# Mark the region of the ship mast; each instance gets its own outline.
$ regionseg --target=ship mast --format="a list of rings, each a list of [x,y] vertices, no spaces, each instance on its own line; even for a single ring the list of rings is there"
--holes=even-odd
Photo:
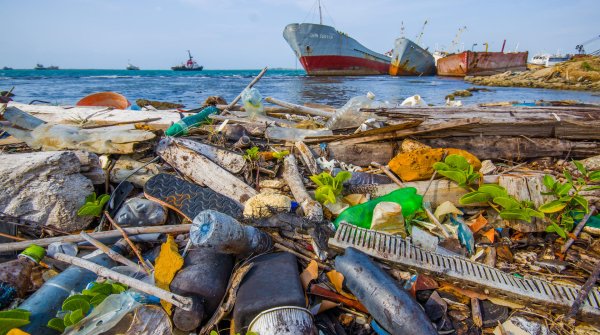
[[[423,25],[422,29],[420,33],[417,37],[416,40],[416,44],[419,45],[421,44],[422,37],[424,33],[424,28],[425,30],[426,25],[428,22],[426,19]]]
[[[319,15],[320,21],[320,25],[323,25],[322,12],[321,6],[321,2],[322,1],[318,0]]]

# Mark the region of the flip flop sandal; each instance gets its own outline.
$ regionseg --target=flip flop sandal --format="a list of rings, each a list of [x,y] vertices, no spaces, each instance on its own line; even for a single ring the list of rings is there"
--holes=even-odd
[[[201,187],[170,174],[158,174],[147,181],[144,187],[144,193],[146,198],[159,203],[169,208],[174,210],[191,221],[201,212],[205,210],[212,209],[236,218],[241,218],[243,209],[233,200],[216,192],[209,188]]]

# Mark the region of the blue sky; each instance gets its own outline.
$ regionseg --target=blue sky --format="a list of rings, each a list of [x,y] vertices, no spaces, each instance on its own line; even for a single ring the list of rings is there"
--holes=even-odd
[[[184,60],[187,48],[206,69],[256,69],[264,66],[293,68],[299,66],[281,34],[286,24],[296,22],[318,22],[314,0],[82,0],[1,0],[3,34],[0,44],[0,67],[31,68],[38,62],[58,65],[62,68],[124,68],[128,60],[144,69],[166,69]],[[529,50],[531,55],[542,51],[553,52],[559,49],[564,52],[574,52],[575,45],[600,34],[600,27],[597,16],[600,11],[600,0],[520,0],[491,1],[471,0],[372,0],[364,1],[324,0],[324,22],[347,33],[369,48],[382,53],[392,48],[393,41],[400,33],[401,22],[404,22],[406,37],[413,38],[419,33],[425,19],[429,21],[422,40],[424,45],[431,48],[449,46],[460,26],[468,26],[460,41],[468,49],[476,42],[481,49],[484,42],[488,42],[491,50],[500,50],[503,39],[507,38],[507,49]],[[589,49],[600,49],[600,42],[595,42]]]

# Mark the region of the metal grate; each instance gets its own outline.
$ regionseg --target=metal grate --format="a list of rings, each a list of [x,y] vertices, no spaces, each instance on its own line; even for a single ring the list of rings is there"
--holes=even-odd
[[[355,248],[379,260],[426,274],[459,287],[481,292],[508,300],[517,302],[522,305],[547,312],[550,308],[555,313],[567,313],[579,293],[580,286],[551,283],[540,278],[531,277],[527,278],[518,278],[492,267],[458,256],[448,256],[424,250],[411,244],[410,241],[397,236],[361,228],[345,223],[341,223],[334,237],[329,240],[329,246],[336,249]],[[579,319],[595,324],[600,324],[600,293],[598,288],[593,288],[579,311]]]

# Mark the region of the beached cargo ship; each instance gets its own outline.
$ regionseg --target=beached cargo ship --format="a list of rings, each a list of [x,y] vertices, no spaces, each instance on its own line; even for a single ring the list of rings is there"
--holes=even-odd
[[[465,51],[460,53],[454,54],[441,58],[437,61],[437,74],[443,76],[487,76],[509,71],[525,71],[527,67],[528,52],[516,52],[512,53],[496,52],[479,52]]]
[[[395,40],[394,47],[391,58],[391,63],[389,69],[389,74],[393,76],[399,76],[432,75],[436,74],[435,60],[431,53],[421,47],[416,43],[406,38],[401,37]]]
[[[322,76],[335,75],[377,75],[388,74],[390,62],[390,57],[370,50],[348,35],[338,31],[333,27],[321,24],[303,23],[294,23],[286,26],[282,34],[298,58],[308,75]]]

